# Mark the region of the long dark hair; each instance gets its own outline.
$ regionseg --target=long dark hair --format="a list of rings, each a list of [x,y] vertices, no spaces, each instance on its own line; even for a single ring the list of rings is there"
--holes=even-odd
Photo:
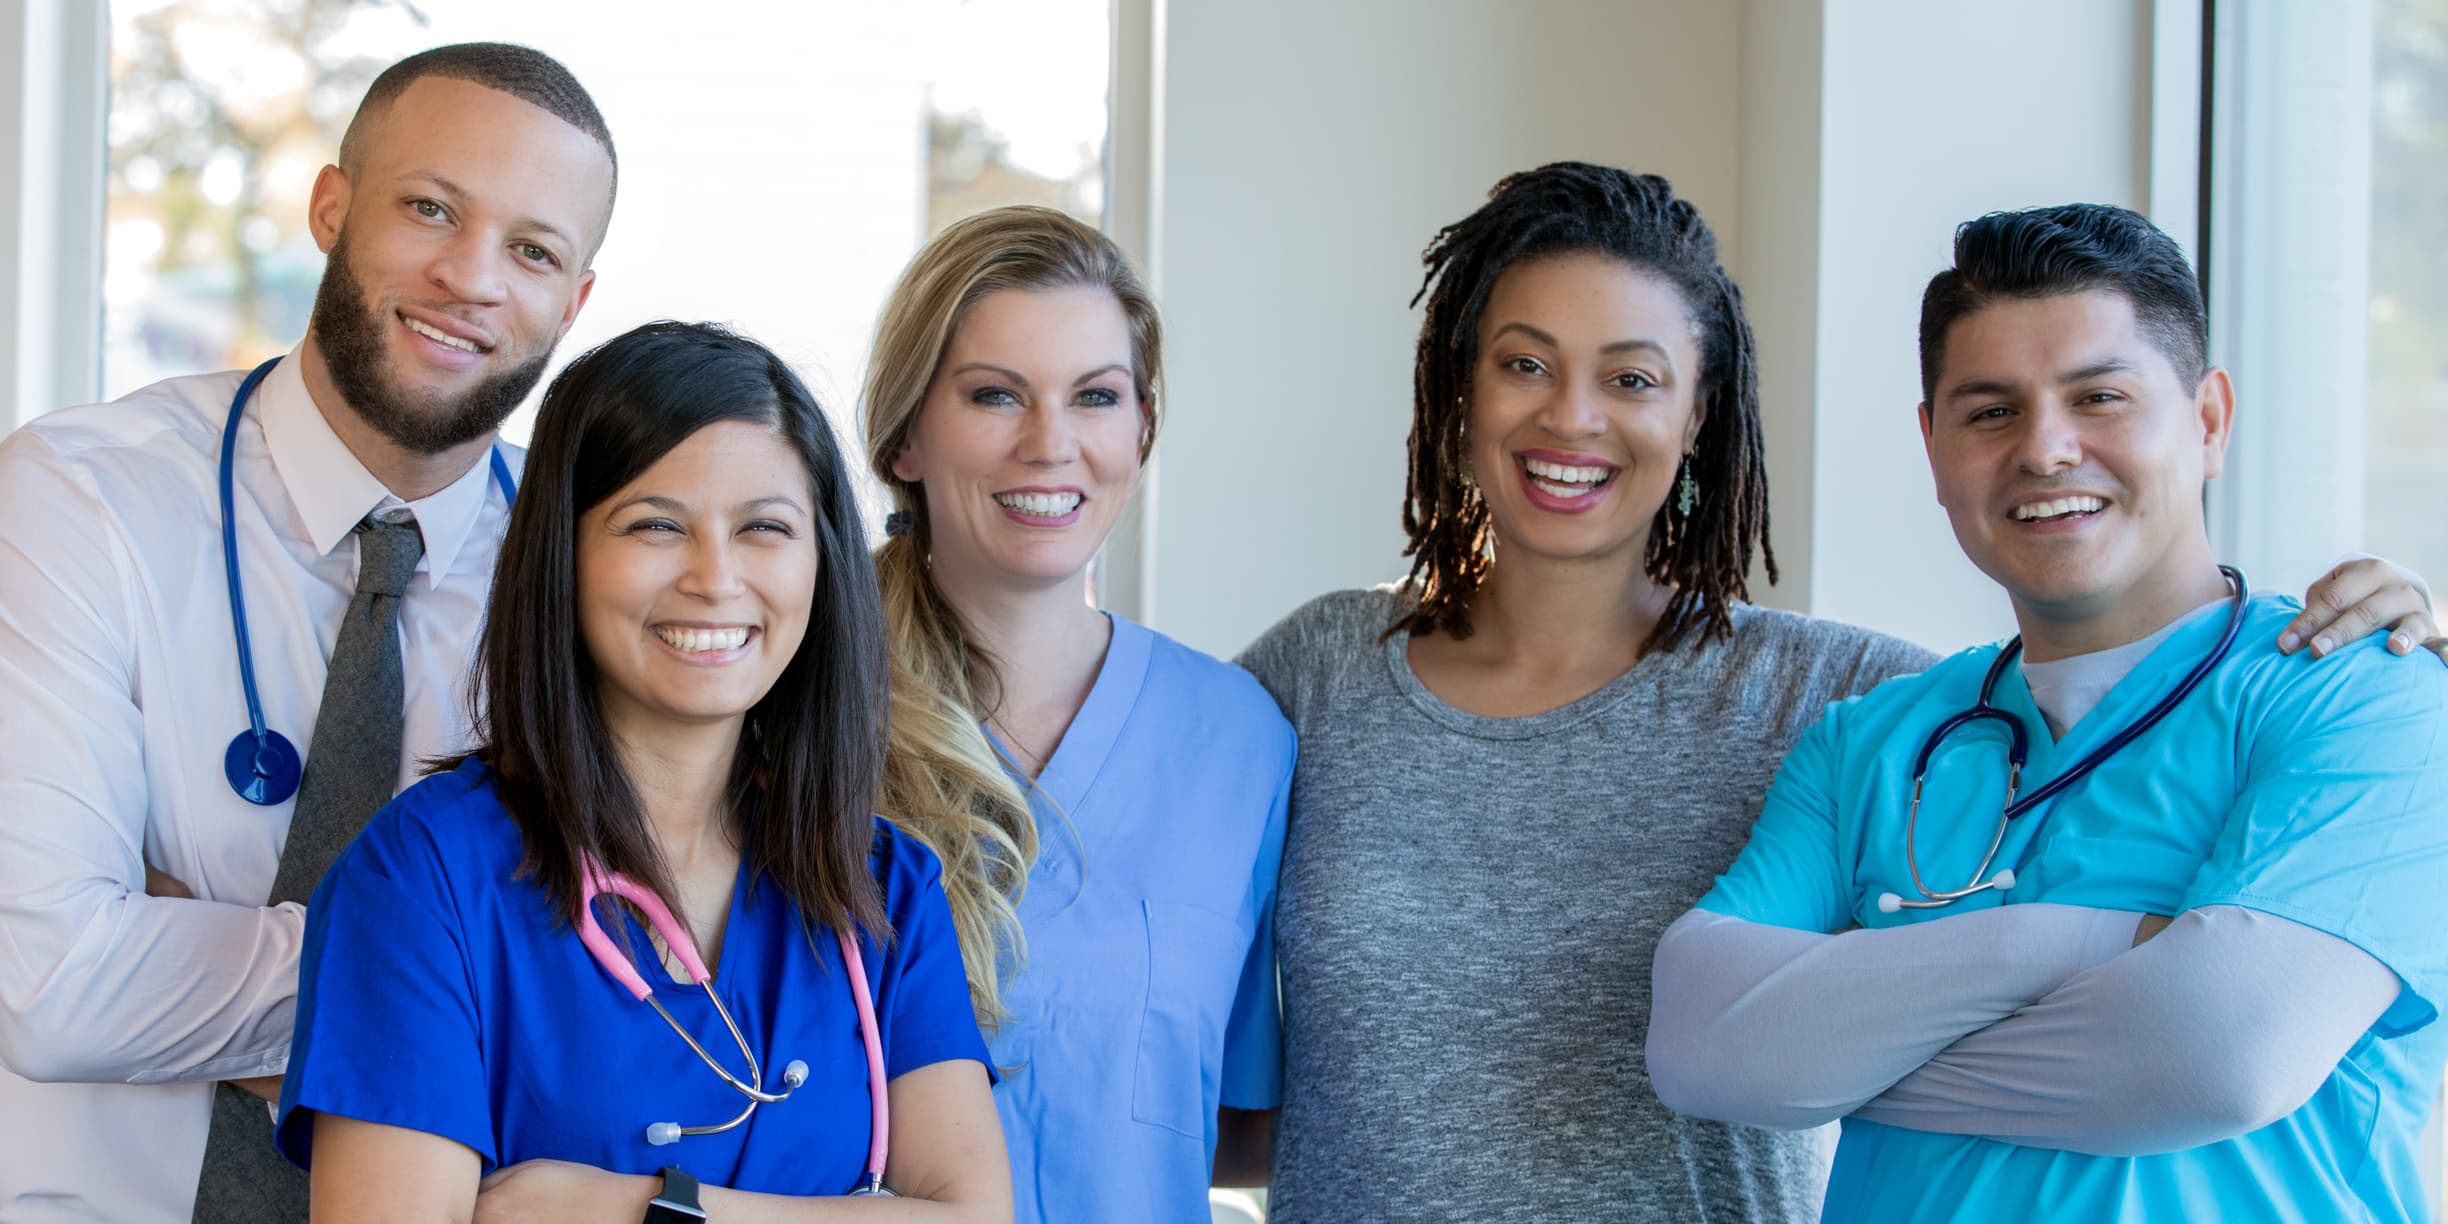
[[[595,668],[582,639],[576,587],[577,521],[694,433],[715,422],[738,419],[770,427],[796,451],[807,472],[819,562],[806,636],[775,684],[749,711],[727,789],[751,880],[768,874],[809,919],[840,930],[853,920],[879,940],[891,935],[868,859],[885,733],[887,664],[879,599],[856,501],[835,435],[813,397],[786,364],[757,342],[712,325],[661,322],[644,325],[585,353],[565,369],[546,392],[497,569],[480,646],[475,755],[493,771],[501,800],[521,830],[527,848],[520,873],[538,879],[565,919],[577,916],[582,853],[671,897],[671,880],[601,713]]]
[[[1607,256],[1676,285],[1699,333],[1702,358],[1695,403],[1704,415],[1690,466],[1703,494],[1688,517],[1678,514],[1671,496],[1653,521],[1644,557],[1645,573],[1676,592],[1642,650],[1674,649],[1697,631],[1703,641],[1731,634],[1730,603],[1745,598],[1753,547],[1760,549],[1771,583],[1778,574],[1768,539],[1768,514],[1755,347],[1738,288],[1719,264],[1713,232],[1664,178],[1568,161],[1511,175],[1498,182],[1478,211],[1439,232],[1422,256],[1427,273],[1412,305],[1428,300],[1416,349],[1414,411],[1403,519],[1418,606],[1391,630],[1471,635],[1468,602],[1487,572],[1490,519],[1481,491],[1465,481],[1468,398],[1482,309],[1503,271],[1524,259],[1585,252]]]

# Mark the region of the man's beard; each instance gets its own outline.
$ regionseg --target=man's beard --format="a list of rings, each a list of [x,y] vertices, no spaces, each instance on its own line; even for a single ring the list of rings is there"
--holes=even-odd
[[[330,254],[311,314],[310,327],[336,389],[356,415],[391,442],[415,454],[436,456],[495,432],[540,379],[552,355],[549,347],[529,361],[485,378],[454,401],[400,387],[390,375],[384,341],[389,319],[367,297],[355,272],[344,229]]]

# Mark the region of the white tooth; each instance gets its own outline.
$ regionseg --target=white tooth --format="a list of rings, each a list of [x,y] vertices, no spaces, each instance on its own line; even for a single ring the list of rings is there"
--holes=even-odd
[[[408,319],[403,316],[404,320],[411,329],[447,347],[466,352],[476,352],[476,347],[473,343],[450,335],[414,319]]]
[[[1057,517],[1068,513],[1079,504],[1081,497],[1077,494],[1015,494],[998,495],[995,499],[1001,505],[1034,517]]]

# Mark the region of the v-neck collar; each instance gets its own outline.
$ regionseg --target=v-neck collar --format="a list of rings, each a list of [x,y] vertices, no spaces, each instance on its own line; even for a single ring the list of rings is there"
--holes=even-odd
[[[2188,612],[2180,625],[2128,671],[2060,741],[2050,734],[2047,722],[2032,695],[2019,659],[1997,686],[1995,702],[2023,722],[2029,733],[2029,753],[2021,789],[2027,792],[2047,782],[2125,728],[2174,687],[2173,678],[2190,669],[2190,663],[2213,651],[2234,609],[2232,597]]]
[[[742,929],[742,921],[753,879],[744,855],[736,871],[734,885],[727,907],[721,947],[709,968],[712,974],[712,983],[718,985],[728,980],[734,949]],[[620,906],[622,919],[628,923],[635,947],[651,962],[649,983],[660,993],[666,988],[687,989],[696,985],[674,977],[670,966],[656,952],[651,929],[628,905]]]
[[[1102,771],[1142,690],[1151,657],[1154,633],[1126,618],[1106,612],[1111,628],[1108,646],[1091,689],[1035,781],[1035,788],[1067,815],[1077,813]],[[1012,760],[1010,748],[987,726],[986,735],[1008,762]]]

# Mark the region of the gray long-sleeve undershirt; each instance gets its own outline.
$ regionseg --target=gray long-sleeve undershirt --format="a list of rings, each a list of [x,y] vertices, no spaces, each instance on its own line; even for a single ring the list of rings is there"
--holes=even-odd
[[[2127,951],[2137,915],[2031,903],[2000,907],[1897,928],[1823,936],[1694,910],[1671,927],[1657,947],[1648,1053],[1650,1078],[1670,1108],[1722,1120],[1781,1128],[1809,1126],[1846,1114],[1890,1125],[2117,1157],[2177,1150],[2244,1134],[2301,1107],[2398,993],[2396,975],[2350,943],[2302,925],[2232,905],[2191,910],[2153,940]]]

